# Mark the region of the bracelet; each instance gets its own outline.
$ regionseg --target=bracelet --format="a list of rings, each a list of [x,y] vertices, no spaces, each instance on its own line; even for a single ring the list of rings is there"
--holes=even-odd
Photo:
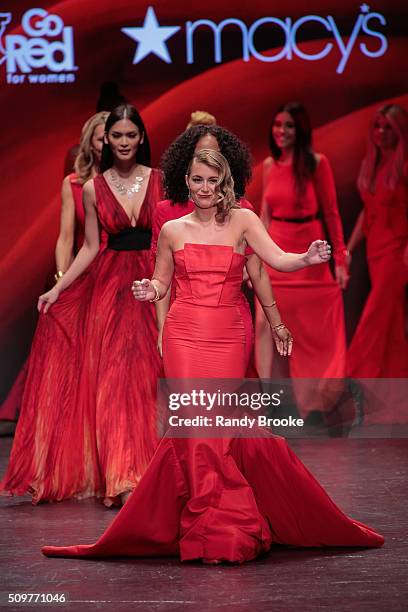
[[[154,283],[151,284],[153,285],[155,292],[155,297],[152,299],[148,301],[151,302],[151,303],[159,301],[161,298],[159,291],[157,287]]]
[[[279,329],[281,329],[285,327],[286,327],[284,323],[281,323],[272,327],[272,330],[275,331]]]
[[[57,282],[63,277],[64,273],[63,271],[59,270],[58,270],[54,276],[55,281]]]
[[[271,308],[275,306],[276,306],[277,303],[275,299],[272,303],[273,304],[267,305],[261,304],[262,308]]]

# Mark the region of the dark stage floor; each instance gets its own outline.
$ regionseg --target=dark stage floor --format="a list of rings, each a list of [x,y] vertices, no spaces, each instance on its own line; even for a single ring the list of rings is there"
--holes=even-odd
[[[175,559],[148,559],[104,561],[82,561],[66,559],[47,559],[39,552],[42,544],[71,544],[93,542],[116,513],[93,501],[46,504],[33,507],[28,499],[0,498],[1,547],[0,552],[0,572],[1,610],[17,610],[27,606],[6,604],[7,593],[68,593],[70,601],[65,607],[71,610],[88,610],[95,609],[176,611],[180,610],[277,611],[328,610],[332,611],[371,610],[392,612],[407,609],[408,587],[408,559],[406,541],[408,522],[408,440],[363,439],[298,440],[289,443],[345,512],[377,529],[387,538],[384,548],[371,550],[354,549],[298,550],[277,548],[266,558],[240,566],[204,566],[198,563],[181,564]],[[2,438],[1,442],[0,470],[3,474],[11,443],[11,438]],[[51,608],[44,604],[31,604],[38,609]]]

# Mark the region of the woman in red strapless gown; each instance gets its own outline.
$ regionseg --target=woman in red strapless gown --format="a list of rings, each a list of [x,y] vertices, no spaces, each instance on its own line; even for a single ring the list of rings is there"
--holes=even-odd
[[[200,125],[189,128],[173,142],[162,158],[162,167],[168,200],[159,203],[154,212],[152,238],[152,256],[156,257],[157,240],[163,224],[170,220],[179,218],[193,211],[194,204],[189,197],[187,187],[183,180],[193,154],[205,148],[220,151],[227,160],[232,170],[235,194],[240,206],[254,210],[251,204],[244,196],[247,184],[251,176],[251,158],[247,146],[228,130],[218,125]],[[250,247],[245,250],[247,258],[245,271],[262,306],[278,351],[283,356],[290,356],[292,348],[292,336],[282,321],[267,273],[262,263]],[[254,343],[254,335],[252,317],[248,301],[242,291],[239,304],[246,332],[246,358],[248,378],[259,377],[254,365],[253,347]],[[159,350],[161,353],[162,330],[169,307],[170,294],[156,304]]]
[[[108,170],[87,183],[84,189],[84,203],[86,211],[86,237],[84,245],[69,269],[52,290],[40,298],[42,309],[31,353],[22,409],[7,471],[1,483],[1,490],[14,494],[31,493],[34,504],[42,500],[61,500],[72,497],[102,496],[108,505],[136,486],[157,445],[155,407],[156,381],[161,365],[155,347],[157,333],[153,305],[135,303],[128,289],[135,276],[151,274],[150,242],[152,209],[162,196],[160,172],[146,167],[149,151],[143,124],[136,110],[128,106],[121,106],[110,115],[106,125],[109,143],[104,146],[102,162]],[[109,235],[107,248],[100,252],[99,227]]]
[[[76,171],[65,177],[62,185],[61,202],[62,202],[60,228],[55,253],[57,276],[59,279],[68,268],[84,241],[85,221],[85,215],[82,200],[82,188],[85,182],[98,173],[103,141],[104,126],[109,113],[101,112],[92,116],[83,126],[78,156],[75,161]],[[16,420],[21,408],[23,393],[28,371],[28,360],[22,367],[5,400],[0,407],[0,420]],[[105,241],[101,235],[101,249]]]
[[[63,547],[45,546],[42,553],[49,556],[96,558],[106,557],[179,555],[182,561],[198,559],[211,563],[248,561],[269,550],[273,543],[301,546],[382,546],[383,538],[372,529],[345,516],[287,446],[285,440],[260,429],[258,439],[181,439],[163,438],[143,478],[112,524],[95,544]],[[314,241],[307,252],[299,255],[284,253],[272,242],[259,219],[251,211],[235,208],[228,165],[222,154],[204,149],[194,157],[188,179],[196,209],[192,214],[166,224],[161,233],[153,282],[145,280],[134,284],[134,296],[142,300],[157,299],[166,293],[174,272],[176,296],[166,320],[163,341],[165,376],[180,378],[242,378],[245,373],[245,332],[238,304],[247,242],[263,260],[283,271],[290,271],[327,260],[331,249],[322,241]],[[221,193],[225,198],[215,211],[214,204]]]
[[[292,379],[298,408],[302,416],[306,416],[313,410],[330,411],[334,406],[343,387],[342,381],[335,384],[329,379],[343,379],[345,375],[346,344],[343,303],[341,289],[345,288],[348,280],[343,233],[332,172],[327,157],[312,152],[310,122],[303,106],[297,103],[290,103],[279,108],[272,121],[270,137],[271,156],[264,161],[264,183],[261,215],[270,236],[283,250],[305,249],[311,241],[325,238],[323,221],[327,227],[334,252],[336,280],[332,276],[329,264],[297,271],[293,274],[284,274],[271,268],[267,268],[277,299],[286,321],[296,340],[291,358],[288,362],[289,375]],[[269,330],[265,324],[261,313],[257,313],[256,352],[257,357],[256,364],[261,377],[271,378],[273,355]],[[317,324],[319,331],[316,335]]]

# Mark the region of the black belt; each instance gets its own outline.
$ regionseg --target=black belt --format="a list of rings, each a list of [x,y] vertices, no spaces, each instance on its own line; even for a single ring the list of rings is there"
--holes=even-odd
[[[320,214],[319,212],[314,214],[302,217],[287,217],[271,216],[271,219],[276,221],[292,223],[306,223],[320,218]]]
[[[107,243],[107,248],[119,251],[146,250],[150,249],[152,233],[151,230],[137,227],[130,227],[123,230],[116,234],[110,234]]]

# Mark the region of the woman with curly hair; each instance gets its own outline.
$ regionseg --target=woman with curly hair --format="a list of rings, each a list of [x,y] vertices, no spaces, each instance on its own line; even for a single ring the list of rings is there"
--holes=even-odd
[[[251,177],[251,157],[247,146],[228,130],[218,125],[199,125],[188,129],[173,142],[163,156],[161,165],[163,172],[166,195],[168,199],[158,204],[155,210],[153,220],[152,253],[156,255],[157,240],[164,222],[184,216],[194,210],[194,204],[189,195],[189,191],[184,179],[193,154],[203,149],[209,149],[221,152],[229,164],[234,182],[235,197],[241,207],[253,210],[252,206],[244,196],[247,184]],[[252,250],[248,248],[247,253],[246,270],[256,294],[263,308],[279,353],[283,356],[291,355],[293,337],[282,322],[269,280],[262,263]],[[248,375],[256,375],[250,360],[253,344],[253,326],[248,303],[243,294],[241,294],[240,306],[247,331],[247,353]],[[170,293],[156,305],[156,310],[159,334],[158,339],[158,347],[161,354],[162,330],[169,307]]]
[[[217,437],[215,425],[201,427],[202,436],[187,423],[180,438],[174,430],[163,438],[139,485],[112,524],[95,544],[63,547],[45,546],[42,553],[49,556],[96,558],[106,557],[177,556],[183,561],[199,560],[208,564],[249,561],[269,551],[274,542],[297,547],[350,546],[381,546],[384,538],[372,529],[344,515],[290,449],[284,439],[258,427],[251,438],[232,438],[220,432]],[[133,294],[138,301],[159,301],[167,292],[173,277],[176,287],[176,298],[166,319],[163,347],[164,370],[167,379],[235,379],[236,385],[245,374],[245,336],[238,301],[247,243],[266,263],[286,273],[325,262],[330,258],[330,248],[325,241],[314,241],[305,253],[285,253],[271,239],[259,218],[251,211],[237,206],[231,174],[227,161],[219,152],[205,149],[195,154],[188,166],[186,180],[195,208],[192,213],[167,223],[161,231],[155,270],[152,278],[133,283]],[[187,414],[191,417],[202,412],[202,405],[195,412],[190,404]]]
[[[136,108],[123,104],[111,112],[106,122],[99,174],[84,184],[85,242],[68,269],[52,289],[38,298],[40,316],[29,361],[28,377],[24,393],[21,413],[7,471],[0,486],[6,492],[17,495],[31,493],[33,502],[97,496],[103,498],[106,506],[122,503],[141,477],[157,445],[155,408],[156,402],[156,382],[161,366],[155,347],[156,337],[154,309],[149,303],[136,307],[129,288],[136,274],[151,274],[150,244],[152,211],[162,196],[161,177],[158,170],[150,168],[150,146],[143,122]],[[100,249],[100,227],[108,237],[105,249]]]
[[[351,254],[365,237],[371,285],[371,290],[348,352],[349,374],[354,377],[365,378],[408,378],[408,343],[404,328],[405,289],[408,278],[408,113],[400,105],[388,104],[378,110],[370,126],[367,153],[362,163],[358,180],[358,186],[364,206],[349,240],[348,247]]]

